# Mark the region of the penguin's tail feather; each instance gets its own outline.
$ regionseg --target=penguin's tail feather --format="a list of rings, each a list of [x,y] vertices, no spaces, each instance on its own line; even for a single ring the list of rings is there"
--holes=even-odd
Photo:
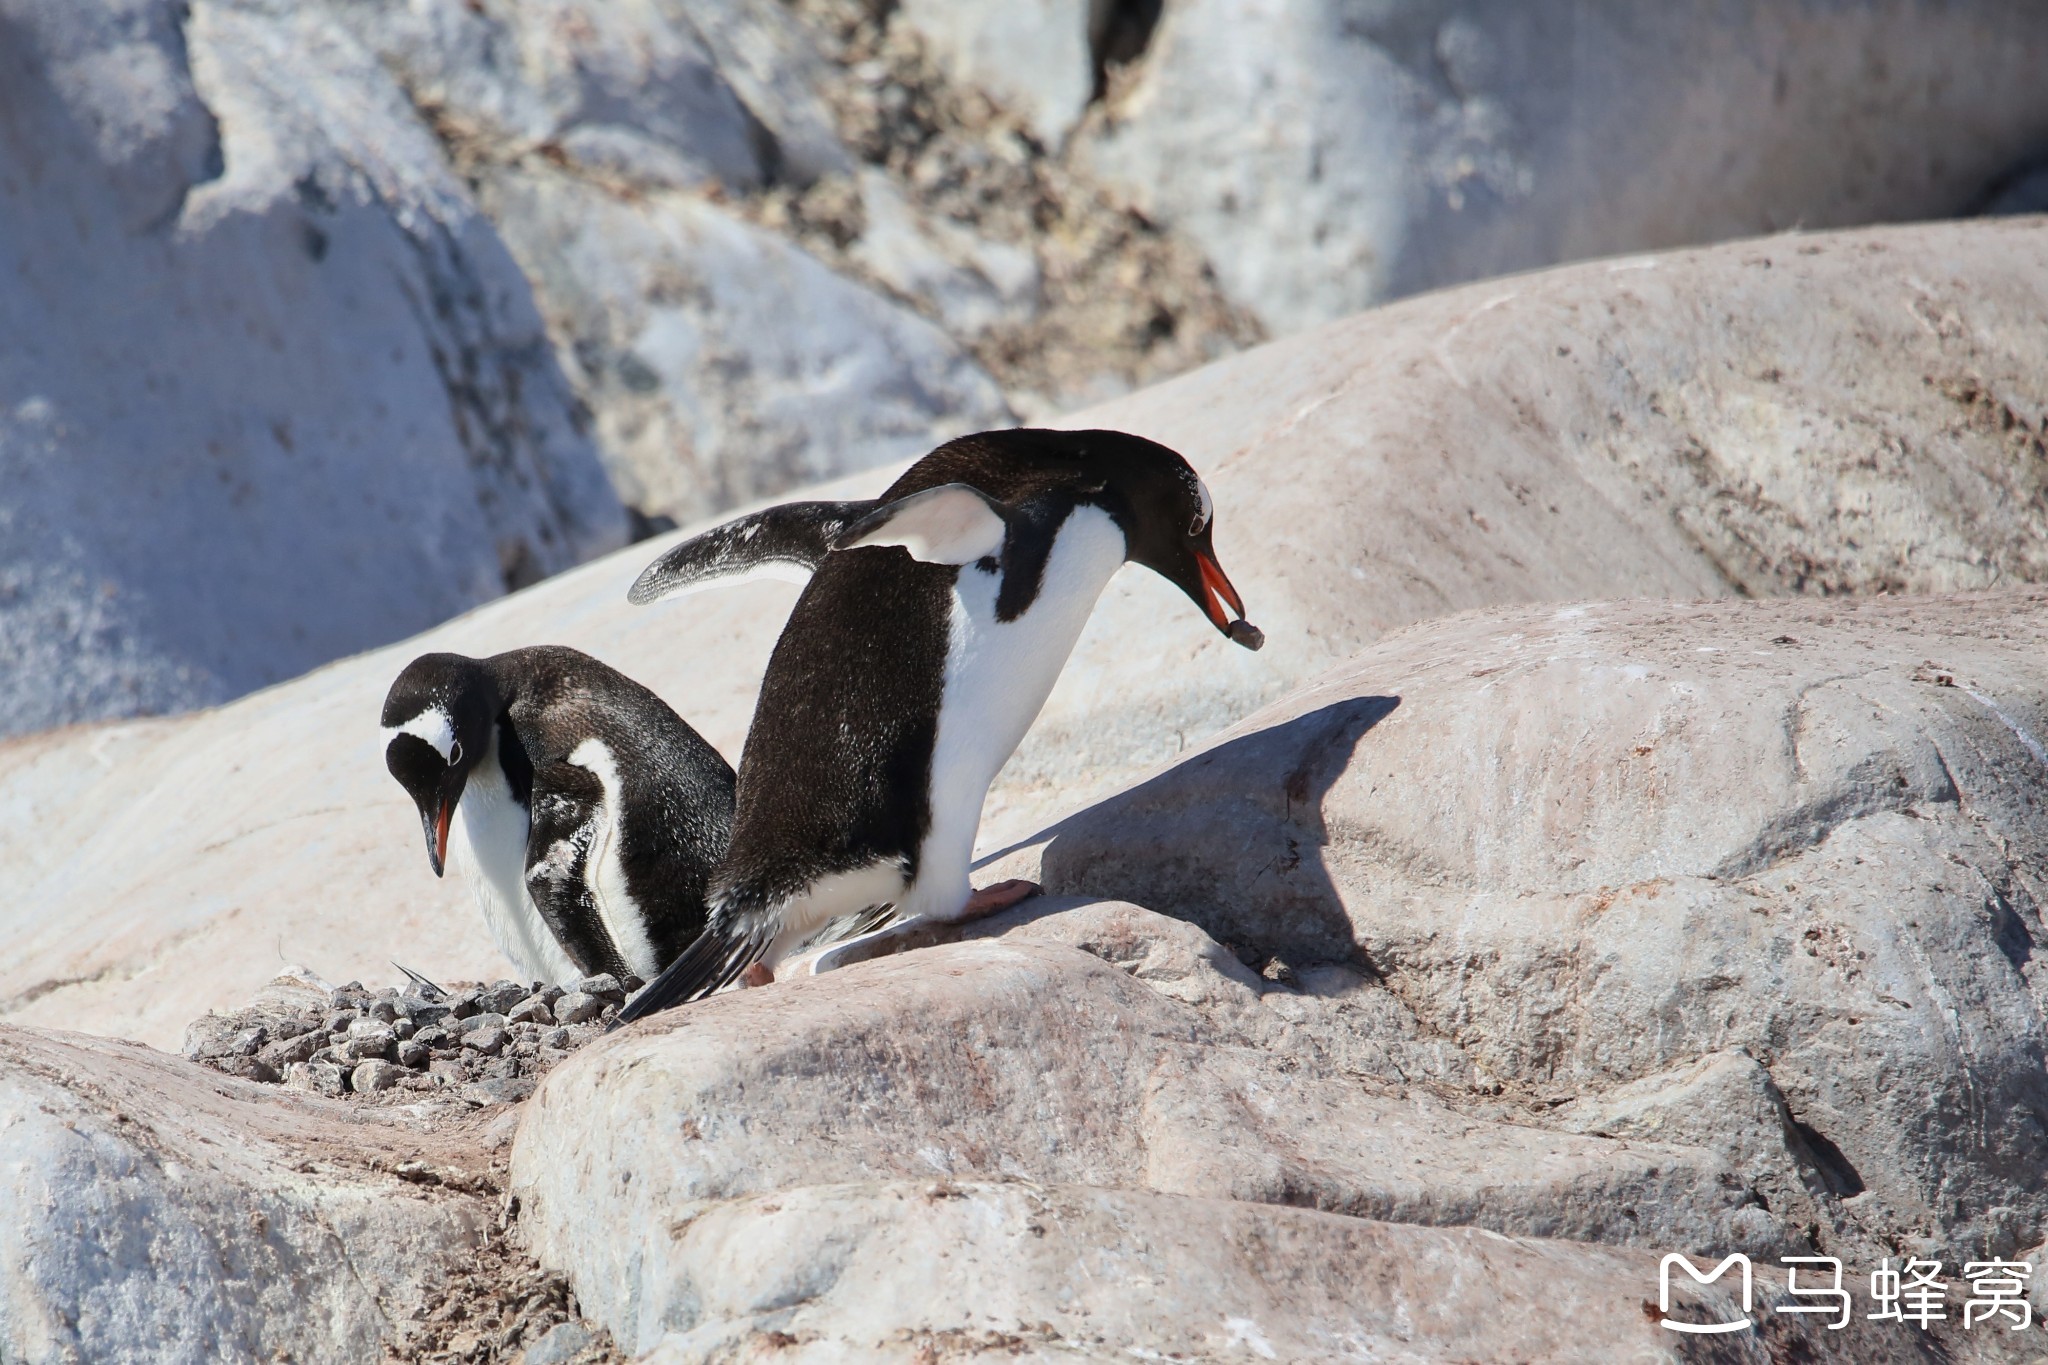
[[[894,903],[885,903],[832,920],[795,948],[793,955],[841,942],[876,931],[893,922],[898,917]]]
[[[669,1008],[703,998],[730,984],[747,968],[764,957],[774,941],[774,924],[768,917],[748,915],[726,924],[712,923],[677,958],[624,1006],[611,1029]]]

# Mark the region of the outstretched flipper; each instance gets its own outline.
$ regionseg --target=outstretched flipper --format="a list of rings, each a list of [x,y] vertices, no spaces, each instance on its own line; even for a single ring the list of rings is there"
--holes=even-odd
[[[763,577],[806,583],[845,529],[880,505],[873,501],[785,503],[723,524],[675,546],[643,571],[628,593],[629,601],[639,606],[709,585]]]
[[[587,974],[609,973],[622,980],[635,973],[619,952],[591,891],[589,872],[593,846],[608,826],[603,787],[595,775],[575,764],[550,764],[536,772],[525,876],[528,893],[546,926],[576,966]]]

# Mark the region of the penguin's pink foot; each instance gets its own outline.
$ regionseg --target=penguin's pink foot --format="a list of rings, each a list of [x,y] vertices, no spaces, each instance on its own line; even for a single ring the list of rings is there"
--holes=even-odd
[[[772,970],[764,964],[756,962],[744,969],[739,979],[744,988],[757,988],[774,983],[774,975]]]
[[[990,915],[1009,908],[1032,896],[1042,894],[1042,887],[1037,883],[1022,879],[1011,879],[986,888],[973,891],[958,917],[958,921],[972,920]]]

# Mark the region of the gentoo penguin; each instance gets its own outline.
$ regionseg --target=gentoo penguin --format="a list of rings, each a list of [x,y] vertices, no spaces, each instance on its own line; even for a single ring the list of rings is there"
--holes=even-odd
[[[724,759],[654,693],[588,655],[566,647],[532,647],[478,659],[450,653],[427,654],[411,662],[395,681],[382,708],[386,766],[419,807],[433,872],[445,869],[452,822],[461,824],[468,857],[465,869],[497,947],[530,979],[565,984],[590,973],[655,978],[704,927],[706,878],[728,843],[736,777]]]
[[[1126,560],[1146,566],[1181,588],[1228,638],[1255,650],[1263,641],[1212,552],[1213,508],[1209,492],[1181,455],[1124,432],[1024,430],[961,437],[924,456],[875,501],[789,503],[720,526],[674,548],[641,574],[629,597],[642,604],[736,574],[809,575],[770,659],[741,762],[733,839],[710,881],[708,930],[622,1011],[621,1022],[713,992],[745,974],[751,985],[772,977],[773,965],[827,921],[892,902],[899,918],[953,920],[1034,891],[1022,882],[976,894],[968,882],[972,850],[987,789],[1037,715],[1105,584]]]

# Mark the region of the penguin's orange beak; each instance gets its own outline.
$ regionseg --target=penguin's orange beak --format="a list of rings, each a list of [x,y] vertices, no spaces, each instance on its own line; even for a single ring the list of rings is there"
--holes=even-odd
[[[1231,640],[1249,649],[1258,650],[1264,642],[1263,633],[1244,619],[1245,613],[1242,599],[1212,554],[1204,549],[1196,552],[1203,590],[1200,602],[1212,623]],[[1238,617],[1234,622],[1225,614],[1225,603]]]
[[[455,804],[454,800],[444,799],[436,803],[433,815],[422,812],[426,831],[430,865],[436,876],[442,876],[444,872],[451,819]]]

